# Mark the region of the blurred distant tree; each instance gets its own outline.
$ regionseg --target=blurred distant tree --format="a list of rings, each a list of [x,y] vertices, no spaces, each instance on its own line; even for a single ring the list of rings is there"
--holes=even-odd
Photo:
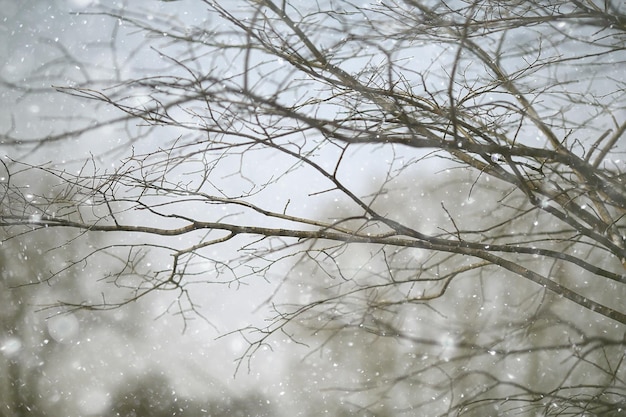
[[[253,395],[246,397],[239,397],[235,396],[210,398],[201,400],[197,399],[190,399],[179,396],[166,378],[162,375],[148,374],[133,381],[127,381],[121,385],[118,392],[113,395],[112,404],[109,415],[121,417],[154,417],[187,416],[192,417],[201,416],[224,417],[268,417],[273,415],[267,402],[261,398]]]
[[[62,281],[54,281],[53,287],[34,285],[49,278],[48,273],[62,259],[51,259],[43,256],[48,248],[53,247],[67,237],[64,232],[57,234],[54,239],[48,234],[43,236],[37,233],[31,233],[18,240],[6,240],[8,236],[0,232],[3,242],[0,255],[0,415],[9,417],[18,416],[43,416],[50,412],[71,413],[66,407],[73,402],[68,398],[58,394],[62,389],[57,382],[61,375],[50,376],[52,366],[60,359],[58,341],[66,342],[77,336],[71,327],[73,317],[67,318],[61,317],[57,327],[46,320],[54,313],[46,314],[40,311],[43,305],[49,304],[71,288],[76,293],[80,292],[80,285],[71,277]],[[50,384],[57,388],[46,389]]]
[[[107,232],[107,245],[78,247],[83,255],[59,270],[84,269],[101,257],[108,257],[107,271],[99,274],[111,287],[98,299],[63,299],[60,307],[95,310],[116,308],[162,289],[178,294],[173,307],[186,319],[199,312],[192,290],[200,284],[249,284],[260,278],[296,286],[298,297],[283,299],[277,289],[270,325],[242,330],[251,344],[241,360],[246,360],[273,338],[302,336],[299,323],[341,338],[356,330],[362,343],[388,339],[403,346],[404,361],[384,365],[385,377],[351,378],[357,390],[375,386],[390,398],[403,398],[393,413],[425,411],[447,415],[486,413],[601,414],[622,408],[626,392],[624,354],[626,240],[624,235],[626,199],[624,147],[620,141],[626,129],[626,8],[618,1],[378,1],[359,5],[348,2],[204,1],[208,16],[200,23],[180,24],[165,16],[115,9],[94,12],[118,20],[121,30],[145,36],[144,47],[127,56],[126,67],[141,61],[146,76],[126,78],[121,70],[113,81],[88,78],[56,87],[59,91],[93,103],[99,111],[93,120],[76,120],[71,129],[29,139],[9,130],[1,137],[5,144],[37,152],[64,139],[99,140],[103,132],[119,136],[127,157],[111,169],[96,156],[79,170],[68,170],[61,163],[35,164],[4,158],[0,224],[14,239],[67,227],[85,236]],[[38,195],[24,188],[24,174],[53,176],[60,186]],[[392,395],[395,387],[415,393],[420,395]],[[143,64],[151,51],[157,62]],[[115,117],[99,110],[117,108]]]

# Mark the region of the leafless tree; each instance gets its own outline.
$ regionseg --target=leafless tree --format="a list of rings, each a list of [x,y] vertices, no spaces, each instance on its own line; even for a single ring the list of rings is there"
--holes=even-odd
[[[109,257],[108,269],[100,272],[112,289],[97,300],[61,300],[60,307],[98,310],[116,308],[159,290],[177,293],[172,309],[188,319],[200,313],[193,290],[199,286],[252,284],[260,279],[281,283],[268,303],[274,309],[269,324],[240,330],[250,343],[244,362],[273,337],[307,338],[301,330],[312,326],[315,334],[329,332],[319,348],[358,332],[360,343],[401,343],[404,351],[421,350],[410,363],[390,369],[384,378],[363,380],[352,390],[376,390],[382,397],[406,400],[388,415],[430,409],[444,415],[485,415],[485,411],[555,415],[606,414],[624,406],[624,313],[626,250],[623,215],[626,208],[625,166],[621,139],[626,129],[626,11],[620,1],[440,1],[388,0],[366,3],[341,1],[295,2],[260,0],[241,2],[205,0],[202,24],[128,10],[101,9],[93,13],[118,20],[121,29],[147,40],[124,64],[129,67],[153,54],[146,76],[126,78],[122,71],[109,81],[86,76],[72,85],[55,85],[57,91],[91,103],[97,110],[117,108],[117,115],[77,122],[69,129],[40,138],[22,138],[7,130],[3,141],[25,151],[47,149],[62,140],[94,141],[115,127],[126,157],[113,169],[102,166],[97,155],[78,171],[4,158],[0,224],[16,240],[29,233],[53,233],[56,228],[73,229],[77,245],[86,235],[106,233],[106,245],[81,248],[83,255],[49,274],[54,280],[101,257]],[[34,172],[56,179],[58,186],[42,191],[25,190],[20,176]]]

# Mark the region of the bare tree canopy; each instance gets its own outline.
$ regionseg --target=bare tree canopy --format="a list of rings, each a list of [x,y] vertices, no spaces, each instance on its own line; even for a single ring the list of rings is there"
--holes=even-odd
[[[102,291],[98,299],[61,299],[54,307],[69,309],[114,309],[161,290],[177,294],[170,310],[186,319],[212,313],[201,306],[203,293],[214,286],[254,285],[263,280],[273,283],[274,293],[267,301],[268,321],[238,330],[251,345],[240,359],[245,362],[272,339],[306,341],[323,351],[353,334],[362,344],[382,340],[380,348],[399,359],[413,351],[410,362],[386,366],[377,380],[349,378],[332,386],[354,394],[354,406],[376,414],[486,415],[490,412],[556,415],[618,415],[626,390],[624,359],[626,276],[626,158],[622,139],[626,128],[626,8],[618,1],[322,1],[202,1],[203,16],[178,19],[141,10],[100,8],[80,16],[111,19],[116,24],[108,46],[112,64],[107,76],[60,47],[57,60],[72,69],[54,80],[55,94],[72,96],[89,109],[85,117],[69,117],[43,137],[30,137],[16,126],[3,128],[1,140],[11,155],[1,160],[0,221],[5,242],[68,228],[74,235],[45,252],[52,257],[70,245],[81,251],[76,258],[23,284],[57,281],[86,269]],[[81,165],[49,154],[62,143],[83,143],[96,149]],[[24,97],[44,93],[25,81],[4,79],[3,84]],[[361,396],[373,392],[395,405],[382,411]],[[141,37],[130,54],[120,52],[124,37]],[[44,188],[32,184],[34,177],[54,184]],[[180,12],[192,0],[168,4]],[[105,243],[87,244],[93,234]]]

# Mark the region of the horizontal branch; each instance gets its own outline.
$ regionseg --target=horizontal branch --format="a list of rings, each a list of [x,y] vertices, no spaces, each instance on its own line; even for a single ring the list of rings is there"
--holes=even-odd
[[[507,252],[515,252],[515,248],[501,245],[488,246],[459,241],[455,241],[421,235],[417,238],[405,238],[387,234],[379,236],[356,233],[344,233],[325,229],[311,230],[302,230],[239,225],[219,222],[203,222],[195,221],[183,227],[171,229],[157,228],[144,226],[116,224],[112,225],[87,224],[68,220],[44,216],[39,219],[28,220],[9,215],[0,217],[0,226],[30,225],[41,228],[66,227],[95,232],[123,232],[142,233],[163,236],[177,236],[200,230],[219,230],[228,231],[231,235],[248,234],[264,237],[287,237],[306,240],[321,239],[350,243],[376,244],[399,247],[415,248],[468,255],[488,261],[536,283],[549,290],[570,300],[583,307],[626,325],[626,315],[611,308],[595,302],[546,277],[507,259],[498,256],[489,252],[500,250]],[[401,227],[401,231],[411,233],[411,229]],[[393,225],[398,225],[393,222],[387,221]]]

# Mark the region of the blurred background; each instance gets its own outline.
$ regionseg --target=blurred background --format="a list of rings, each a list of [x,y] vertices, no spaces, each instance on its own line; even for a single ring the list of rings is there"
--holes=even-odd
[[[86,309],[61,310],[49,307],[68,298],[79,304],[105,302],[133,292],[133,270],[111,281],[113,267],[120,263],[157,270],[170,259],[157,251],[133,253],[133,259],[121,259],[111,247],[140,242],[136,238],[58,230],[53,233],[36,231],[3,241],[0,252],[0,415],[5,416],[375,416],[411,415],[415,403],[432,415],[445,415],[453,402],[446,385],[472,398],[495,387],[503,398],[520,387],[535,386],[539,411],[551,408],[538,394],[564,382],[622,387],[607,394],[607,405],[623,392],[623,344],[613,343],[624,331],[614,322],[581,309],[531,283],[494,268],[452,282],[445,297],[426,303],[400,303],[405,294],[418,294],[421,288],[367,290],[312,309],[256,346],[250,359],[250,334],[239,329],[261,329],[284,311],[274,303],[297,306],[332,297],[351,282],[340,274],[348,271],[365,286],[377,284],[392,263],[398,277],[407,277],[421,268],[447,275],[447,254],[433,255],[421,249],[381,250],[375,246],[310,246],[316,256],[291,258],[270,272],[201,286],[204,276],[193,277],[193,300],[181,300],[179,292],[157,291],[115,308],[93,311]],[[19,179],[25,200],[56,191],[53,169],[73,173],[100,173],[120,167],[120,160],[175,141],[177,129],[119,122],[119,111],[58,91],[76,85],[95,89],[162,72],[171,64],[158,50],[174,43],[171,34],[148,33],[116,17],[117,13],[158,27],[173,26],[181,37],[203,27],[206,36],[226,26],[200,1],[0,0],[0,130],[12,138],[0,143],[0,156],[7,165],[24,167]],[[450,221],[443,206],[463,213],[457,220],[478,228],[500,217],[509,218],[523,198],[509,194],[507,187],[473,176],[442,159],[425,159],[427,151],[407,150],[402,177],[390,179],[389,167],[402,159],[389,149],[356,149],[346,157],[357,166],[344,179],[359,196],[378,192],[383,179],[386,189],[371,205],[398,221],[419,224],[424,233],[438,233]],[[327,194],[303,200],[318,179],[303,175],[288,175],[277,185],[271,182],[275,173],[290,172],[284,159],[269,154],[266,164],[245,164],[245,174],[231,180],[228,170],[216,172],[226,184],[246,189],[246,177],[288,190],[289,206],[325,219],[342,219],[352,212]],[[539,255],[525,265],[565,281],[576,275],[567,266],[543,263]],[[606,345],[580,353],[573,342],[578,336],[607,338]],[[515,414],[516,407],[488,403],[467,416],[501,415],[504,408]],[[430,65],[430,52],[444,63],[451,58],[436,47],[422,47],[418,65]],[[525,218],[510,225],[530,236],[544,225]],[[148,106],[152,98],[137,90],[127,92],[132,106]],[[238,241],[221,247],[220,259],[238,259]],[[590,263],[619,266],[619,260],[602,258],[591,251],[585,255]],[[234,0],[228,6],[244,15],[254,12],[247,2]],[[275,62],[276,73],[257,82],[280,85],[281,62]],[[615,283],[597,292],[608,300],[623,289]],[[483,204],[485,195],[505,202],[498,212]],[[623,76],[623,67],[605,67],[607,80]],[[90,201],[80,201],[83,216],[97,215]],[[196,236],[176,237],[181,245],[194,245]],[[584,281],[582,288],[594,293],[600,284]],[[295,8],[315,7],[304,1],[290,1]],[[189,203],[190,214],[197,214],[206,208]],[[553,346],[533,356],[532,346]],[[126,213],[126,220],[142,219],[141,213]],[[453,266],[473,268],[464,257]],[[87,262],[85,253],[106,248]],[[44,165],[52,169],[40,173],[29,166]],[[529,141],[545,140],[536,131]],[[354,66],[370,58],[357,55]],[[84,128],[86,134],[64,135]],[[328,1],[339,10],[343,3]],[[213,267],[208,261],[196,269]],[[594,122],[604,127],[601,115]]]

